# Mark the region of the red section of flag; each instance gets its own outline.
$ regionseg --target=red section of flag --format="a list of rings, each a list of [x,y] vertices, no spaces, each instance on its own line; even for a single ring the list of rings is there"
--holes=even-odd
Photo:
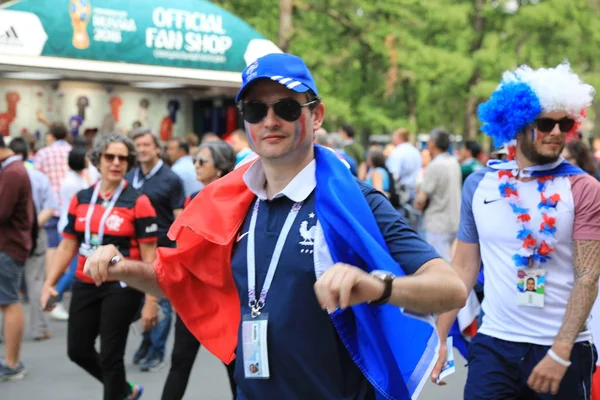
[[[477,319],[474,319],[473,322],[462,331],[463,335],[469,337],[469,338],[473,338],[476,335],[477,331]]]
[[[235,239],[250,206],[255,197],[242,180],[243,175],[252,163],[248,163],[215,182],[205,187],[182,212],[169,231],[169,237],[177,241],[178,249],[159,248],[156,260],[154,264],[160,286],[185,324],[203,346],[222,361],[228,363],[235,359],[238,329],[241,318],[240,311],[240,302],[231,269],[231,255]]]

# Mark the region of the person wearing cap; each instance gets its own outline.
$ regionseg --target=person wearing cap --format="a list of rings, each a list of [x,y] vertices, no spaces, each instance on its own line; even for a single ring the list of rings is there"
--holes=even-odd
[[[249,143],[258,157],[204,188],[177,218],[168,235],[179,245],[176,249],[159,249],[154,265],[126,261],[112,245],[101,248],[87,263],[86,272],[98,282],[115,277],[144,291],[169,298],[187,327],[209,351],[228,364],[236,357],[235,377],[239,399],[373,399],[380,396],[390,399],[410,399],[418,396],[434,363],[438,341],[431,314],[465,305],[466,290],[450,266],[403,221],[384,195],[356,180],[334,151],[313,144],[314,132],[321,126],[326,112],[311,74],[302,59],[288,54],[270,54],[256,60],[242,72],[242,86],[236,98],[244,120]]]
[[[473,289],[483,260],[485,281],[482,324],[470,344],[464,399],[589,399],[591,376],[597,356],[587,322],[597,293],[600,273],[600,184],[582,170],[566,162],[560,155],[567,141],[575,137],[595,92],[592,86],[585,84],[566,62],[554,68],[532,70],[528,65],[505,73],[502,82],[488,101],[479,106],[479,118],[483,124],[482,130],[494,139],[494,146],[506,146],[510,161],[494,160],[468,177],[464,184],[458,242],[452,264],[469,290]],[[437,324],[442,344],[438,363],[432,373],[431,379],[437,383],[447,351],[444,340],[458,311],[452,311],[439,316]],[[537,292],[527,292],[527,283],[531,277],[537,284]]]

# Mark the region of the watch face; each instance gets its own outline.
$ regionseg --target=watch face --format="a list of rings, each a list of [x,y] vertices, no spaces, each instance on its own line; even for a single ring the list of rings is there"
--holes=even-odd
[[[395,276],[391,273],[387,271],[377,270],[373,271],[372,270],[371,274],[379,279],[384,280],[389,279],[393,279],[394,277]]]

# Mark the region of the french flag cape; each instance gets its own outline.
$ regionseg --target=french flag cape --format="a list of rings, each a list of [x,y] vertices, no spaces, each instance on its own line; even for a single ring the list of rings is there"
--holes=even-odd
[[[457,319],[450,329],[449,336],[453,336],[453,345],[461,354],[467,360],[468,347],[471,340],[475,335],[477,331],[477,323],[476,319],[480,311],[479,303],[475,295],[472,291],[468,299],[467,304],[459,313]],[[587,173],[580,168],[571,164],[562,158],[555,163],[527,168],[531,177],[542,177],[546,176],[561,177],[577,175]],[[516,160],[507,161],[491,160],[486,164],[489,168],[497,170],[515,170],[519,168]]]
[[[252,163],[248,163],[204,188],[180,215],[169,231],[169,238],[177,241],[178,249],[159,248],[155,266],[159,284],[188,328],[209,351],[227,364],[234,359],[241,311],[240,301],[231,270],[231,256],[235,238],[255,197],[243,182],[243,175]],[[337,311],[331,315],[332,322],[353,360],[376,390],[378,399],[416,399],[437,359],[439,342],[432,315],[413,315],[395,306],[390,305],[376,306],[361,304],[344,311]],[[331,255],[328,265],[320,266],[323,270],[337,262],[349,263],[368,271],[378,269],[387,270],[400,277],[406,275],[390,254],[367,201],[349,170],[330,150],[315,145],[316,173],[316,210],[322,238],[319,246],[319,229],[315,239],[315,253]]]

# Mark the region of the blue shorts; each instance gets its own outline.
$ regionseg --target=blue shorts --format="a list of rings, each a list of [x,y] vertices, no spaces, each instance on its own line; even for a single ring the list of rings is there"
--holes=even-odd
[[[20,298],[19,293],[21,286],[24,269],[24,263],[17,261],[7,254],[7,253],[0,251],[0,306],[6,306],[20,302]]]
[[[61,240],[61,236],[58,230],[58,225],[59,217],[52,217],[47,223],[44,228],[46,229],[48,241],[48,249],[54,249],[58,247]]]
[[[464,400],[498,400],[502,399],[527,400],[589,400],[592,377],[595,367],[597,356],[596,350],[593,344],[589,342],[579,342],[574,345],[571,355],[571,365],[568,369],[562,381],[557,395],[535,393],[527,386],[527,381],[533,369],[545,356],[549,347],[525,343],[509,342],[481,334],[477,334],[473,339],[469,348],[468,363],[468,373],[464,396]]]

